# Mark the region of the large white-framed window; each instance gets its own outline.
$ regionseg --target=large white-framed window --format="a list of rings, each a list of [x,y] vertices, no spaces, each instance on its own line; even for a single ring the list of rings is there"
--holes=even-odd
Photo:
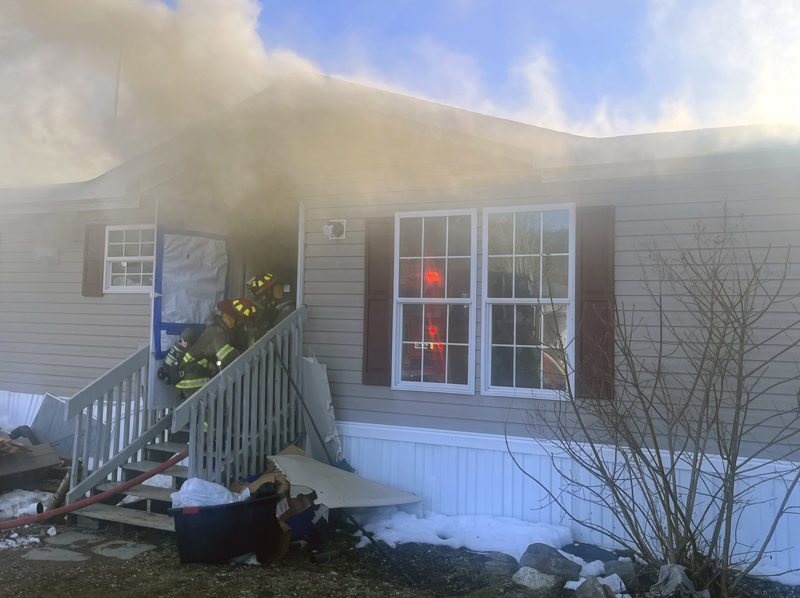
[[[151,225],[125,225],[121,226],[107,226],[105,233],[104,279],[104,292],[108,293],[119,292],[151,292],[153,282],[155,243],[155,228]]]
[[[486,208],[483,213],[482,314],[482,394],[492,395],[543,398],[558,398],[566,386],[566,376],[570,375],[568,364],[573,363],[575,294],[575,204],[555,204],[538,206]]]
[[[407,212],[395,214],[394,281],[394,306],[392,354],[392,388],[470,394],[474,392],[477,216],[476,210],[453,210],[449,211]]]

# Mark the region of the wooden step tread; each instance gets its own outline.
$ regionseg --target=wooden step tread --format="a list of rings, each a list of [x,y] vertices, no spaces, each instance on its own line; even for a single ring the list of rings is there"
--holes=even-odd
[[[123,493],[125,494],[139,498],[171,502],[171,493],[176,492],[174,489],[151,486],[144,484],[140,484],[134,486]],[[100,492],[112,489],[120,485],[120,482],[104,482],[95,487]]]
[[[156,450],[166,452],[173,454],[182,452],[182,451],[186,450],[188,445],[184,443],[168,441],[169,442],[164,442],[152,443],[148,444],[146,448],[149,450]]]
[[[147,472],[161,464],[155,461],[142,460],[137,462],[127,463],[121,466],[123,469],[138,472]],[[188,466],[174,465],[159,473],[166,475],[183,478],[188,478]]]
[[[140,527],[163,530],[164,531],[174,532],[174,522],[171,516],[158,514],[127,508],[96,503],[82,508],[74,512],[74,514],[96,519]]]

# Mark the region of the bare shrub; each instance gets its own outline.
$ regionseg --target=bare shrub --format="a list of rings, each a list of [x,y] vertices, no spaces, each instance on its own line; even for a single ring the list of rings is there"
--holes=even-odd
[[[654,567],[667,562],[686,566],[698,585],[721,597],[735,595],[737,585],[768,553],[770,542],[784,516],[793,511],[792,496],[800,478],[800,407],[797,394],[798,369],[794,363],[800,338],[800,319],[795,305],[797,277],[791,279],[791,250],[752,246],[741,227],[733,231],[725,214],[717,231],[695,229],[689,248],[674,235],[671,247],[651,250],[648,263],[642,265],[647,295],[636,309],[618,301],[614,308],[615,379],[613,400],[575,395],[571,379],[561,400],[530,414],[529,423],[534,438],[551,438],[551,462],[563,480],[562,488],[550,488],[530,476],[576,523],[600,533]],[[769,506],[771,517],[755,537],[746,538],[738,525],[749,509],[755,507],[762,485],[773,484]],[[613,515],[612,524],[572,514],[569,504],[576,499],[601,506]],[[559,348],[566,363],[567,346]]]

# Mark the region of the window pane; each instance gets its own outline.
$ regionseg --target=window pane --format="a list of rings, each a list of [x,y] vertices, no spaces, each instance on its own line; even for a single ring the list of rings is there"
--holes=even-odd
[[[141,241],[151,243],[149,242],[154,242],[154,229],[143,229],[141,232]]]
[[[540,388],[540,366],[541,352],[539,349],[527,348],[516,348],[516,388]]]
[[[546,350],[543,354],[542,379],[543,387],[549,389],[562,390],[566,389],[566,367],[559,351]]]
[[[448,234],[448,256],[470,256],[470,243],[471,239],[470,228],[470,217],[466,215],[454,216],[449,217]]]
[[[445,249],[447,217],[426,217],[424,220],[424,227],[423,234],[424,240],[423,247],[424,249],[423,256],[442,256],[446,255]]]
[[[422,381],[432,383],[445,383],[447,345],[440,345],[434,344],[432,345],[425,345],[423,349],[423,364]]]
[[[431,343],[435,345],[445,343],[447,338],[447,334],[446,305],[425,304],[425,317],[424,340],[427,343]]]
[[[521,305],[516,307],[516,345],[536,345],[540,344],[539,307],[532,305]]]
[[[447,297],[468,298],[470,295],[470,260],[466,258],[448,258],[447,287]]]
[[[108,257],[120,257],[123,255],[122,251],[124,246],[117,244],[109,244],[108,249]]]
[[[444,298],[445,282],[445,265],[446,261],[443,257],[439,259],[424,259],[424,264],[423,297],[440,298]]]
[[[517,257],[515,260],[516,267],[515,288],[516,292],[515,297],[520,298],[533,298],[540,297],[539,279],[540,257]]]
[[[142,278],[142,284],[145,286],[152,286],[153,282],[153,278],[152,275],[143,275]]]
[[[137,229],[135,230],[124,230],[124,238],[125,242],[133,242],[137,243],[140,241],[140,237],[141,231]]]
[[[448,305],[449,313],[449,333],[448,342],[465,343],[469,343],[469,306],[465,305]]]
[[[401,259],[399,262],[399,288],[398,293],[400,297],[420,297],[420,278],[421,274],[422,260],[418,259]]]
[[[421,379],[421,364],[422,352],[420,343],[403,343],[401,351],[401,379],[404,381],[414,381],[419,382]]]
[[[400,233],[399,246],[400,256],[405,257],[420,257],[422,246],[422,218],[400,218]]]
[[[541,250],[540,240],[541,238],[541,212],[523,212],[516,214],[516,227],[515,231],[516,241],[516,254],[539,254]]]
[[[509,347],[493,347],[491,349],[491,386],[504,386],[508,387],[513,386],[513,348]]]
[[[512,298],[512,258],[488,258],[488,265],[487,295],[490,297]]]
[[[447,382],[453,384],[468,384],[468,347],[464,346],[454,346],[450,345],[448,348],[448,354]]]
[[[141,286],[141,276],[139,275],[135,275],[133,276],[126,276],[125,282],[126,286]]]
[[[544,263],[543,282],[545,296],[556,298],[564,298],[568,297],[568,256],[551,256],[543,258]]]
[[[566,210],[546,211],[544,215],[543,234],[543,251],[546,253],[568,253],[569,243],[569,212]]]
[[[110,230],[108,234],[109,243],[119,243],[123,242],[124,238],[124,231],[120,230]]]
[[[543,344],[554,348],[566,347],[566,341],[567,314],[566,307],[559,306],[555,307],[543,307]],[[561,340],[559,345],[559,336]]]
[[[142,271],[145,273],[152,273],[153,271],[153,262],[143,262],[142,265]]]
[[[491,342],[493,345],[498,344],[513,344],[514,340],[514,306],[510,305],[493,305],[491,308],[491,315],[492,331]]]
[[[141,255],[144,256],[153,256],[154,254],[154,244],[152,243],[145,243],[141,245]]]
[[[111,273],[114,274],[119,274],[124,273],[124,268],[121,262],[110,262],[111,268]]]
[[[488,251],[490,255],[510,255],[512,251],[513,227],[513,214],[495,214],[489,215],[488,222]]]
[[[132,262],[128,262],[127,273],[140,274],[142,270],[142,266],[141,262],[130,261]]]
[[[140,256],[140,246],[137,244],[124,244],[124,256]]]
[[[402,315],[402,341],[422,342],[422,329],[423,325],[422,318],[422,304],[407,304],[402,306],[403,310]]]

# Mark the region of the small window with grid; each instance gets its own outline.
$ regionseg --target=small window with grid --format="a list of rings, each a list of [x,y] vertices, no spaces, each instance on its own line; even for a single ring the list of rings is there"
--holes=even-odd
[[[133,225],[135,226],[106,226],[104,292],[149,292],[152,288],[153,283],[155,240],[155,231],[153,226]]]

